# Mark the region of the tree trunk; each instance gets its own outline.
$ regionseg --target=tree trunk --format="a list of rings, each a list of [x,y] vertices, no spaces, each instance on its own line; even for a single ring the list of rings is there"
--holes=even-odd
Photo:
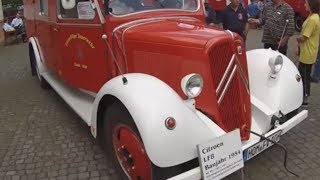
[[[0,0],[0,46],[2,46],[4,42],[4,34],[2,26],[3,28],[3,18],[4,20],[3,16],[2,1],[3,0]]]

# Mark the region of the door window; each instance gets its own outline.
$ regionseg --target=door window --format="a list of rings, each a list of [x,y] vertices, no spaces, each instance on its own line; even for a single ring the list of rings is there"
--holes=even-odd
[[[48,0],[40,0],[40,15],[48,16]]]
[[[140,11],[149,10],[169,10],[167,9],[176,10],[181,10],[194,11],[197,9],[198,5],[198,1],[196,0],[110,0],[109,3],[109,7],[110,7],[112,11],[110,12],[114,15],[124,15]]]
[[[80,19],[94,19],[95,17],[95,13],[92,2],[89,0],[59,0],[59,6],[58,10],[60,15],[59,14],[59,18],[63,18]]]

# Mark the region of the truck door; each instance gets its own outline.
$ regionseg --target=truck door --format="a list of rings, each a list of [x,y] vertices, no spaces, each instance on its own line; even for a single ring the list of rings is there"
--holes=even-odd
[[[35,27],[36,33],[35,37],[37,38],[42,57],[43,64],[44,63],[45,63],[47,67],[53,71],[55,71],[56,66],[54,54],[54,38],[51,27],[51,23],[53,22],[51,14],[54,12],[50,10],[49,5],[47,0],[37,0],[39,1],[34,1],[32,2],[35,7],[34,9],[35,9],[34,15],[36,20]]]
[[[94,5],[90,0],[58,0],[57,8],[58,16],[57,23],[55,29],[59,35],[58,42],[60,57],[58,61],[59,67],[58,73],[64,80],[68,84],[76,88],[79,88],[93,92],[97,92],[107,79],[107,62],[106,58],[107,56],[104,42],[101,37],[104,33],[104,29]]]

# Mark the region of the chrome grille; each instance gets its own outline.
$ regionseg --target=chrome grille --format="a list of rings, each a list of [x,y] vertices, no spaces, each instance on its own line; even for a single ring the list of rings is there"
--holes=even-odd
[[[243,132],[243,127],[245,126],[250,127],[251,121],[251,114],[249,93],[247,81],[247,78],[243,70],[247,70],[246,66],[243,69],[232,49],[233,47],[229,42],[225,42],[227,43],[216,45],[210,49],[209,53],[210,63],[213,80],[213,83],[215,88],[218,101],[218,108],[223,126],[223,129],[228,132],[238,128],[241,130],[241,135],[242,139],[246,139],[249,137],[249,133]]]

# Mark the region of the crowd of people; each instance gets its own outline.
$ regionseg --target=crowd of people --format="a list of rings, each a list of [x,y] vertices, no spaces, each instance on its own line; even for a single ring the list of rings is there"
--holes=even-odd
[[[263,26],[263,30],[262,43],[264,43],[264,48],[269,48],[276,50],[285,55],[287,54],[288,44],[289,39],[294,33],[294,12],[291,6],[283,0],[252,0],[247,9],[245,9],[239,0],[230,0],[231,3],[222,11],[220,22],[215,19],[214,7],[211,7],[206,1],[205,5],[207,13],[206,20],[208,24],[213,24],[226,30],[227,29],[239,34],[245,42],[249,27]],[[304,21],[300,35],[296,39],[298,45],[296,54],[299,58],[299,64],[298,68],[302,78],[303,86],[303,105],[308,105],[308,98],[310,95],[310,82],[319,82],[320,76],[320,50],[319,46],[320,42],[319,36],[320,32],[320,21],[319,17],[320,9],[320,0],[306,0],[305,7],[309,14],[306,20]],[[313,65],[315,64],[313,74],[311,74]]]

